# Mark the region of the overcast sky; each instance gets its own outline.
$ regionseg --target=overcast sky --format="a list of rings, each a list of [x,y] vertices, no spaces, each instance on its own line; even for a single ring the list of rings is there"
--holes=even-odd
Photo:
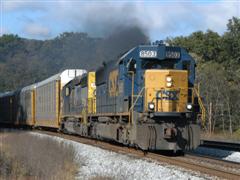
[[[226,22],[233,16],[240,17],[240,0],[229,1],[217,0],[208,1],[204,0],[194,0],[168,1],[164,0],[158,1],[117,1],[91,1],[91,4],[87,1],[75,0],[62,1],[50,0],[0,0],[1,4],[1,26],[0,35],[7,33],[17,34],[21,37],[39,39],[47,39],[55,37],[61,33],[66,31],[81,32],[87,32],[93,36],[104,36],[123,27],[133,26],[137,25],[142,27],[148,34],[152,40],[158,40],[181,35],[188,35],[193,32],[199,30],[205,31],[209,29],[213,30],[221,34],[226,30]]]

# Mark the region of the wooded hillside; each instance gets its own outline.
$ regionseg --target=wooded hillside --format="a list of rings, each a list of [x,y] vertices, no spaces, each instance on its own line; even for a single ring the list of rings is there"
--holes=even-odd
[[[229,131],[231,133],[240,128],[240,18],[233,17],[227,24],[227,31],[222,35],[209,30],[207,32],[197,31],[186,37],[180,36],[182,37],[169,38],[168,41],[170,44],[177,45],[184,47],[190,52],[197,62],[197,80],[201,85],[201,94],[204,98],[204,102],[207,110],[207,122],[211,121],[211,129],[208,124],[208,130],[214,131],[216,128],[225,132]]]
[[[126,29],[124,29],[112,34],[105,38],[90,37],[87,33],[80,33],[66,32],[51,40],[45,40],[45,41],[25,39],[21,38],[16,35],[3,35],[0,39],[0,92],[14,90],[42,80],[67,68],[78,68],[82,69],[93,70],[102,65],[103,61],[107,61],[115,59],[124,52],[137,45],[149,42],[148,38],[141,29],[137,27]]]

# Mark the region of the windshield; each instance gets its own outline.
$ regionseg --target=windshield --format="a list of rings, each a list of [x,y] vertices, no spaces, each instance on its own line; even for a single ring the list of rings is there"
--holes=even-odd
[[[144,69],[175,69],[175,62],[174,60],[168,61],[170,60],[156,60],[150,59],[152,60],[143,60],[142,63],[141,68]]]

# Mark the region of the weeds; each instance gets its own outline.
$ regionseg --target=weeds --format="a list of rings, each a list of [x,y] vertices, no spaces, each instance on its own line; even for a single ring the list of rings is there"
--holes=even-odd
[[[0,134],[1,138],[0,147],[1,148],[0,155],[0,179],[62,179],[66,180],[70,179],[74,179],[75,175],[77,172],[78,164],[76,164],[74,160],[75,154],[74,148],[70,145],[53,140],[49,138],[45,138],[37,137],[31,135],[27,133],[19,132],[15,133],[7,133],[7,136],[2,133]]]
[[[240,141],[240,129],[236,130],[233,134],[231,134],[228,132],[225,133],[221,132],[216,132],[211,134],[207,132],[203,132],[201,135],[201,138],[209,139],[222,140],[238,141]]]

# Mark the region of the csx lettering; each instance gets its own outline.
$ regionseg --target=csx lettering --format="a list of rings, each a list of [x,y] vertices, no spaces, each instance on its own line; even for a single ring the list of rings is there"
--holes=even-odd
[[[159,91],[157,95],[158,99],[169,100],[176,101],[174,100],[179,100],[179,92],[181,91],[176,91],[162,90],[163,91]]]

